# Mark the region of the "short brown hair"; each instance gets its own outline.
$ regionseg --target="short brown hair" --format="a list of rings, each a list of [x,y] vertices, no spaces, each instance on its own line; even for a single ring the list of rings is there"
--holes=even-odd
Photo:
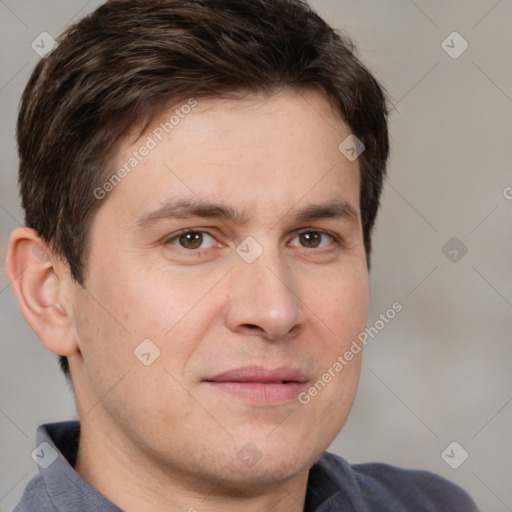
[[[369,262],[371,235],[378,209],[389,149],[386,100],[381,86],[357,58],[352,43],[318,16],[304,0],[110,0],[65,32],[55,50],[38,63],[24,91],[18,120],[17,133],[20,160],[19,179],[26,224],[33,229],[59,254],[66,258],[75,282],[85,284],[89,226],[101,203],[92,192],[112,174],[108,164],[122,136],[134,126],[146,127],[161,109],[191,97],[221,97],[242,91],[271,93],[287,87],[298,89],[313,88],[322,91],[365,148],[359,159],[361,174],[360,204],[365,247]],[[61,368],[69,375],[67,359],[61,356]]]

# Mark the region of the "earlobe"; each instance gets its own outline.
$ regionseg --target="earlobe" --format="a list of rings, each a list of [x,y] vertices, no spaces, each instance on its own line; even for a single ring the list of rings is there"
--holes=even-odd
[[[66,279],[61,268],[57,271],[58,260],[44,241],[30,228],[22,227],[14,230],[10,237],[6,265],[6,272],[18,302],[21,311],[25,319],[48,350],[59,355],[70,355],[79,349],[72,330],[73,321],[71,308],[66,305],[67,295],[69,289],[66,285]]]

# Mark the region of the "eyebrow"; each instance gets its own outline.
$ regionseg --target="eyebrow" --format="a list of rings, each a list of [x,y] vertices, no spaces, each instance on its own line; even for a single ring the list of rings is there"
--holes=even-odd
[[[249,221],[249,216],[243,212],[239,212],[231,207],[221,203],[196,200],[178,200],[166,202],[159,208],[145,215],[134,222],[131,228],[140,229],[145,228],[164,220],[175,219],[181,219],[191,217],[212,218],[243,225]],[[299,209],[293,215],[291,210],[282,217],[292,214],[295,221],[302,222],[318,219],[345,219],[356,223],[359,218],[359,214],[348,202],[342,199],[336,199],[325,203],[311,204]]]
[[[165,202],[161,208],[151,212],[134,222],[133,227],[138,228],[144,228],[150,225],[166,219],[195,217],[210,218],[214,218],[240,224],[247,222],[247,218],[229,206],[219,203],[196,200],[179,200],[173,201]]]
[[[322,204],[315,204],[309,205],[297,211],[294,217],[296,221],[307,221],[326,218],[338,219],[346,219],[352,221],[358,221],[359,215],[355,208],[346,201],[342,199],[338,199]]]

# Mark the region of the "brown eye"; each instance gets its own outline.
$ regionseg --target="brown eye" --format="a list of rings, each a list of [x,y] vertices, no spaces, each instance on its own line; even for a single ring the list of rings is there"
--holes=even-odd
[[[338,243],[336,238],[332,235],[328,233],[323,231],[310,230],[308,231],[303,231],[296,234],[292,242],[292,246],[297,247],[301,247],[309,249],[318,249],[329,248],[333,243]]]
[[[317,248],[320,244],[322,240],[322,233],[318,232],[305,232],[298,235],[301,243],[304,247],[311,248]]]
[[[218,241],[216,237],[212,235],[207,231],[197,228],[192,229],[185,229],[168,236],[161,241],[167,250],[166,253],[171,257],[182,258],[199,261],[206,261],[219,256],[219,252],[224,246]]]
[[[202,233],[196,232],[188,232],[190,233],[181,234],[178,239],[180,244],[183,247],[189,249],[196,249],[200,247],[203,241]]]

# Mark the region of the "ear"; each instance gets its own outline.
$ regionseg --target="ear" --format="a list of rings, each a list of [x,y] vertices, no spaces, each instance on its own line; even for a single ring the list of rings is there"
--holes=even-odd
[[[30,228],[23,227],[15,229],[10,236],[6,264],[6,273],[17,299],[21,311],[25,319],[48,350],[58,355],[68,356],[79,350],[72,328],[73,324],[72,309],[65,303],[69,302],[72,281],[67,266],[62,263],[62,259],[54,255],[48,245]]]

